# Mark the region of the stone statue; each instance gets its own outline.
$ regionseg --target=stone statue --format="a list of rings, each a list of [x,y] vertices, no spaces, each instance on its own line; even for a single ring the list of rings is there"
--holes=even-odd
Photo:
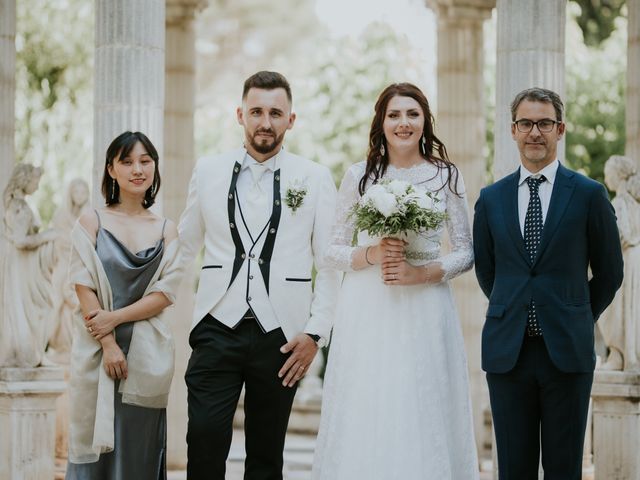
[[[55,256],[54,244],[55,234],[54,230],[39,231],[39,219],[26,201],[26,196],[36,192],[43,169],[22,163],[15,166],[4,192],[3,199],[5,209],[4,220],[3,254],[0,260],[0,366],[27,367],[37,367],[45,361],[44,353],[49,338],[52,312],[51,295],[51,279]]]
[[[56,233],[55,247],[57,260],[52,277],[53,288],[52,292],[53,314],[51,319],[53,326],[47,353],[50,359],[58,363],[68,364],[68,355],[71,348],[73,311],[77,306],[77,298],[73,287],[68,280],[68,271],[71,248],[71,241],[70,234],[77,219],[89,206],[90,189],[85,179],[77,178],[71,181],[67,189],[64,203],[55,213],[52,220],[52,227]]]
[[[640,348],[640,175],[633,160],[622,156],[611,156],[605,165],[605,181],[610,190],[615,191],[616,195],[612,202],[615,209],[623,251],[624,263],[624,279],[622,287],[618,292],[615,299],[598,323],[609,351],[608,357],[600,368],[608,370],[638,370],[640,366],[639,362]]]

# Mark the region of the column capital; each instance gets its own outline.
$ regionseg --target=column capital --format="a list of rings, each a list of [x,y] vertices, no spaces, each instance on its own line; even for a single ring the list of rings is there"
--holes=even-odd
[[[483,21],[491,17],[491,13],[496,4],[496,0],[425,0],[427,7],[433,10],[438,16],[438,20],[451,21]]]
[[[210,0],[166,0],[166,25],[180,25],[188,21],[194,20],[196,14],[208,6]]]

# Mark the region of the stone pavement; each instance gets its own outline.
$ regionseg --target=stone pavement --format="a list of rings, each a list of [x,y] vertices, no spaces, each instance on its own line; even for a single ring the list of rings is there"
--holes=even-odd
[[[289,433],[287,437],[285,445],[284,460],[285,464],[284,473],[284,480],[310,480],[311,467],[313,459],[313,452],[315,444],[315,436],[295,434]],[[243,465],[245,453],[244,450],[244,436],[242,430],[234,429],[232,444],[227,465],[227,471],[226,480],[242,480],[244,471]],[[182,471],[170,471],[168,474],[168,480],[186,480],[186,472]],[[479,475],[481,480],[492,480],[491,472],[483,472]],[[423,479],[426,480],[441,480],[439,479]],[[366,480],[364,479],[352,479],[355,480]]]

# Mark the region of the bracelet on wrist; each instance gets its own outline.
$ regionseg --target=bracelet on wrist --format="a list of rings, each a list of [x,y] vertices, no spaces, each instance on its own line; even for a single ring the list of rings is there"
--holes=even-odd
[[[368,258],[368,253],[370,248],[372,248],[371,246],[367,246],[365,252],[365,259],[368,265],[374,265],[374,263],[370,262]]]

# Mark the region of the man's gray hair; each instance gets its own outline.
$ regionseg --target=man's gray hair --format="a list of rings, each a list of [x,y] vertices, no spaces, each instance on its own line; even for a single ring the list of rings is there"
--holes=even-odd
[[[511,109],[512,121],[516,121],[516,115],[518,107],[524,100],[536,102],[549,103],[553,105],[556,115],[556,120],[561,121],[563,120],[563,113],[564,107],[559,95],[556,93],[550,90],[538,87],[535,87],[524,90],[517,94],[511,104]]]

